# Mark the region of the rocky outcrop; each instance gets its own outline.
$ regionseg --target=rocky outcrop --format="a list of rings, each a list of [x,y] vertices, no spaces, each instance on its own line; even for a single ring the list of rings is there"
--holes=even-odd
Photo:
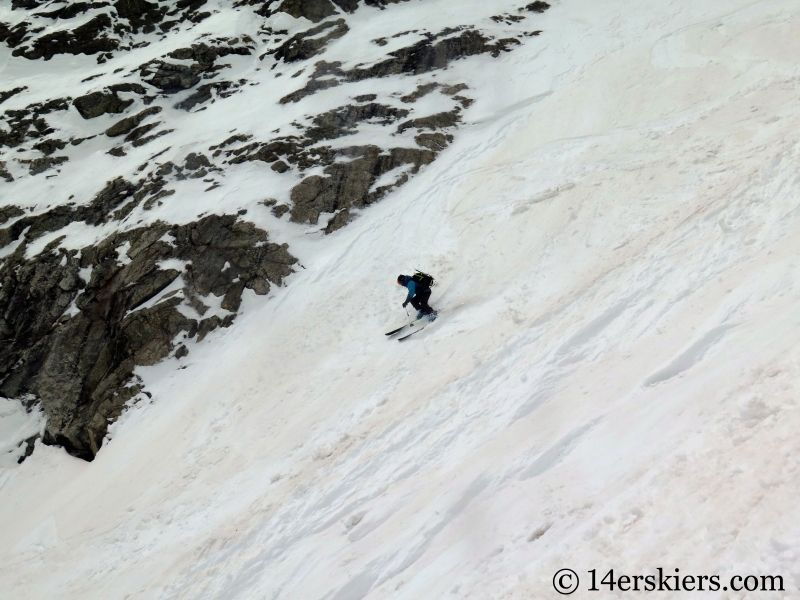
[[[0,130],[0,147],[15,148],[30,138],[36,139],[42,138],[52,133],[56,130],[51,128],[43,116],[53,112],[68,110],[70,98],[59,98],[43,103],[32,104],[21,110],[7,110],[4,114],[4,122],[9,127],[8,131]]]
[[[284,246],[268,243],[267,233],[233,215],[212,215],[185,225],[157,224],[111,235],[98,244],[77,251],[59,248],[57,239],[31,260],[24,257],[27,243],[23,243],[0,268],[0,395],[11,397],[35,395],[48,419],[43,442],[62,445],[72,454],[91,461],[101,446],[109,424],[119,416],[126,402],[144,389],[132,372],[137,365],[152,365],[170,355],[178,346],[176,337],[201,338],[217,327],[231,325],[246,287],[261,295],[268,293],[271,283],[280,284],[296,262]],[[40,231],[54,229],[53,215],[26,219],[27,226]],[[206,298],[222,298],[221,306],[227,315],[210,314]],[[184,269],[161,267],[165,261],[184,263]],[[131,186],[118,181],[116,197]],[[96,200],[95,205],[111,207],[115,204]]]
[[[316,55],[321,53],[330,41],[343,37],[350,30],[343,19],[323,23],[318,26],[297,34],[267,54],[273,54],[277,60],[281,60],[288,63],[311,58]],[[327,31],[324,36],[319,34]]]
[[[428,150],[401,148],[395,148],[387,152],[376,146],[345,148],[337,154],[351,160],[347,162],[335,162],[324,169],[325,176],[313,175],[305,179],[291,191],[291,199],[294,205],[291,210],[291,220],[297,222],[317,223],[321,213],[332,213],[342,209],[361,208],[378,200],[396,185],[401,185],[407,181],[409,174],[417,173],[422,166],[433,162],[436,156],[435,152]],[[408,166],[408,171],[392,184],[369,191],[379,177],[399,167]]]
[[[120,39],[108,35],[107,31],[111,29],[112,23],[111,18],[106,14],[99,14],[86,23],[71,30],[63,30],[48,34],[34,39],[26,46],[15,48],[12,53],[13,56],[22,57],[32,60],[43,58],[48,61],[57,54],[85,54],[89,55],[116,50],[120,44]]]
[[[108,128],[105,133],[109,137],[115,137],[127,134],[133,130],[147,117],[161,112],[161,107],[155,106],[146,109],[132,116],[125,118]]]
[[[287,13],[296,18],[305,18],[315,23],[319,22],[337,13],[336,7],[331,0],[283,0],[279,10]]]
[[[13,96],[22,92],[27,89],[26,85],[21,87],[17,87],[7,91],[0,91],[0,104],[1,104]]]
[[[123,100],[118,95],[119,92],[130,92],[142,95],[145,93],[144,87],[139,84],[131,83],[123,83],[109,86],[106,90],[94,92],[77,98],[72,103],[84,119],[92,119],[100,116],[104,114],[117,114],[121,113],[129,106],[134,103],[134,99]]]
[[[169,58],[195,61],[190,65],[171,63],[161,60],[153,61],[144,65],[140,69],[140,75],[143,80],[167,94],[174,94],[193,87],[203,79],[215,76],[217,71],[225,67],[221,65],[215,65],[215,61],[219,58],[233,54],[240,55],[250,55],[253,48],[249,45],[227,45],[211,46],[203,43],[193,45],[189,48],[182,48],[167,54]],[[244,41],[253,43],[249,39]]]
[[[312,118],[312,126],[305,131],[305,136],[313,143],[323,140],[330,140],[355,133],[357,124],[367,121],[378,124],[387,125],[408,115],[409,111],[375,103],[350,105],[332,110]]]
[[[226,98],[237,92],[237,90],[244,82],[235,83],[228,81],[219,81],[213,83],[200,85],[195,92],[182,101],[174,105],[174,108],[189,111],[199,105],[210,101],[214,102],[215,98]]]
[[[495,57],[501,53],[510,51],[510,47],[519,44],[519,40],[512,38],[501,39],[493,42],[478,31],[468,29],[454,37],[455,30],[445,30],[436,35],[430,35],[427,40],[422,40],[411,46],[390,52],[388,58],[369,67],[355,68],[348,71],[341,70],[341,62],[328,63],[321,61],[315,65],[315,70],[306,86],[282,98],[281,103],[297,102],[306,97],[319,91],[340,85],[345,82],[353,82],[399,74],[418,75],[445,68],[452,60],[487,53]]]

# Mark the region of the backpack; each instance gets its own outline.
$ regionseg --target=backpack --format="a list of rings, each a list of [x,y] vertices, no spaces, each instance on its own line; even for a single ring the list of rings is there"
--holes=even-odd
[[[432,276],[418,270],[415,270],[415,274],[411,278],[421,289],[430,288],[436,285],[436,280]]]

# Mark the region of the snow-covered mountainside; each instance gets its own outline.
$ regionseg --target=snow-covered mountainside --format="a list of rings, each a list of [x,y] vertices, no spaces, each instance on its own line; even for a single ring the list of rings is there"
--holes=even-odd
[[[656,592],[667,597],[800,598],[800,415],[795,394],[800,386],[800,178],[800,6],[783,0],[490,2],[471,0],[197,0],[86,2],[12,0],[0,6],[0,559],[0,590],[11,598],[200,599],[555,598],[555,571],[571,567],[582,577],[578,597],[618,597],[608,586],[590,594],[588,570],[634,576],[663,570],[694,576],[781,576],[783,592]],[[431,301],[441,317],[402,344],[382,335],[407,319],[395,277],[418,268],[438,278]]]
[[[128,403],[150,395],[134,370],[171,356],[181,359],[214,328],[231,326],[246,291],[265,296],[297,268],[290,242],[274,243],[273,239],[335,231],[430,163],[452,142],[464,112],[472,103],[467,67],[447,70],[455,59],[498,58],[541,32],[530,29],[549,5],[539,1],[494,15],[492,6],[433,15],[415,3],[312,0],[241,2],[119,0],[115,3],[15,0],[1,15],[0,35],[11,53],[5,57],[4,123],[0,172],[7,182],[0,217],[0,332],[5,343],[0,353],[0,395],[23,400],[29,410],[39,405],[46,418],[42,441],[63,446],[73,455],[92,460],[109,429]],[[312,226],[288,231],[282,221]],[[34,448],[34,436],[28,437],[24,452]],[[472,60],[470,70],[492,62]]]

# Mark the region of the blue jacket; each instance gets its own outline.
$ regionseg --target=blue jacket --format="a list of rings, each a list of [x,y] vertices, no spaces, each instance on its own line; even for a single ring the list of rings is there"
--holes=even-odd
[[[417,282],[414,281],[411,276],[405,275],[402,284],[404,286],[408,289],[408,294],[404,304],[409,302],[418,292],[420,293],[426,291],[428,287],[417,289]]]

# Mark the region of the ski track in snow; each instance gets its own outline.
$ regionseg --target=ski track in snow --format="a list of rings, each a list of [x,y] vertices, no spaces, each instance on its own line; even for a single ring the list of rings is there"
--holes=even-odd
[[[474,78],[483,94],[483,111],[431,167],[323,243],[297,247],[305,269],[269,303],[247,295],[239,321],[194,348],[184,371],[172,360],[140,371],[156,400],[125,413],[108,444],[91,465],[44,446],[19,468],[5,470],[0,481],[0,586],[9,597],[211,599],[554,598],[550,579],[560,567],[647,575],[660,566],[690,574],[779,574],[785,578],[785,595],[764,593],[758,598],[800,597],[800,452],[798,411],[800,298],[800,138],[798,6],[793,2],[591,3],[560,1],[545,15],[546,45],[517,49]],[[434,273],[440,282],[430,302],[442,312],[434,325],[400,345],[382,335],[404,319],[394,277],[415,267]],[[721,591],[703,597],[732,598]]]

